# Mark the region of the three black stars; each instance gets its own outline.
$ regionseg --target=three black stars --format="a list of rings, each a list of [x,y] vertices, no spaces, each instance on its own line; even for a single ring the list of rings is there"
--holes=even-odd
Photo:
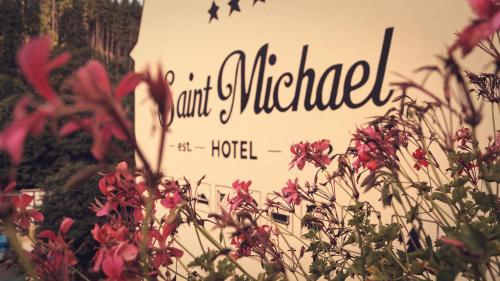
[[[215,3],[215,0],[211,2],[213,3],[208,11],[208,12],[210,16],[209,20],[209,24],[213,19],[219,20],[218,15],[219,6]],[[229,14],[230,16],[234,11],[241,12],[239,5],[239,0],[231,0],[227,3],[230,7],[230,11]],[[266,3],[265,2],[265,0],[253,0],[253,5],[254,5],[258,2]]]

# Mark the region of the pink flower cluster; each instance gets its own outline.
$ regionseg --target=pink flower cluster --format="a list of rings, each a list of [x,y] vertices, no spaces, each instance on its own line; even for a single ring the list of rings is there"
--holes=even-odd
[[[300,194],[298,191],[298,178],[296,178],[293,182],[289,179],[286,186],[282,188],[282,195],[285,199],[287,203],[287,204],[291,205],[292,203],[295,205],[300,205],[301,199]]]
[[[128,166],[124,161],[117,165],[115,172],[105,175],[99,182],[99,189],[104,197],[104,204],[96,199],[96,203],[92,207],[97,216],[104,216],[109,220],[103,225],[95,225],[91,235],[100,245],[94,258],[94,271],[102,270],[107,277],[107,281],[132,280],[142,280],[142,270],[139,266],[138,258],[141,242],[147,245],[147,251],[153,258],[152,262],[153,272],[159,273],[160,267],[172,264],[172,258],[182,257],[183,251],[171,246],[169,240],[175,228],[174,224],[165,224],[161,227],[152,226],[146,235],[142,234],[142,229],[146,200],[144,196],[146,185],[143,181],[136,183],[136,178],[129,170]],[[166,208],[174,208],[182,201],[177,184],[173,182],[167,182],[163,191],[152,191]]]
[[[143,219],[142,208],[144,204],[144,193],[146,189],[144,182],[136,183],[136,178],[129,172],[128,165],[124,162],[119,163],[115,172],[106,175],[99,180],[98,188],[105,198],[105,203],[103,204],[97,198],[92,207],[98,217],[107,216],[111,214],[119,214],[119,211],[126,209],[133,210],[132,215],[129,219],[130,222],[135,225],[139,223]]]
[[[36,222],[40,222],[44,220],[43,214],[37,210],[32,208],[28,208],[32,201],[33,201],[34,197],[27,194],[22,194],[20,195],[16,195],[12,198],[12,202],[15,209],[13,213],[12,218],[15,224],[20,228],[26,232],[29,228],[30,224]]]
[[[290,170],[295,166],[300,170],[302,170],[307,162],[311,163],[316,167],[324,168],[330,164],[331,160],[329,156],[327,151],[330,146],[329,140],[325,139],[311,143],[307,142],[301,142],[297,144],[293,144],[290,148],[290,150],[294,156],[294,157],[290,163]]]
[[[248,227],[243,230],[237,235],[232,238],[231,243],[236,249],[232,256],[236,259],[243,257],[247,257],[254,253],[258,254],[260,257],[264,256],[269,249],[268,248],[273,246],[273,243],[270,243],[271,237],[273,235],[277,236],[279,233],[270,226],[266,225],[256,226],[253,225]]]
[[[172,95],[169,86],[162,76],[161,69],[156,77],[149,73],[129,73],[114,88],[111,84],[107,73],[102,64],[94,59],[77,70],[72,76],[68,84],[74,95],[68,95],[63,99],[49,83],[50,72],[66,63],[70,55],[66,53],[50,59],[51,43],[50,37],[41,37],[30,40],[22,47],[18,54],[18,62],[25,77],[43,100],[39,104],[28,98],[21,99],[15,106],[13,122],[0,132],[0,150],[6,151],[15,166],[22,160],[24,142],[28,136],[40,134],[49,121],[62,137],[83,130],[93,137],[92,155],[99,161],[103,161],[111,148],[111,139],[115,138],[135,143],[130,121],[122,104],[123,98],[133,91],[139,83],[144,82],[148,85],[151,97],[166,113],[170,111]],[[115,171],[104,176],[99,182],[98,187],[103,196],[91,206],[97,216],[106,219],[106,223],[94,226],[92,236],[100,244],[94,259],[94,270],[103,272],[108,280],[143,280],[142,270],[138,261],[140,245],[145,244],[147,253],[154,257],[150,265],[152,274],[162,274],[158,267],[172,264],[171,258],[182,256],[182,251],[172,247],[168,238],[172,236],[173,226],[165,227],[153,225],[154,220],[144,222],[146,206],[145,192],[148,188],[144,182],[138,182],[136,176],[130,172],[126,162],[121,162]],[[40,272],[50,280],[59,280],[60,270],[69,270],[62,265],[72,266],[76,264],[76,259],[64,239],[73,220],[64,220],[58,233],[47,231],[40,233],[39,238],[48,240],[37,244],[33,257],[38,258],[36,266],[41,266]],[[43,216],[40,212],[27,208],[34,198],[25,194],[9,198],[15,185],[11,184],[1,192],[0,200],[11,208],[12,220],[17,227],[26,233],[30,223],[43,220]],[[148,192],[154,201],[159,200],[161,204],[167,208],[174,208],[183,201],[176,182],[168,182]],[[141,233],[144,223],[148,224],[150,230],[146,233]],[[68,275],[64,271],[65,281]]]
[[[106,224],[101,227],[96,224],[91,232],[93,237],[100,245],[94,257],[94,265],[93,270],[97,272],[101,269],[106,275],[108,280],[127,280],[137,278],[140,270],[134,265],[139,253],[138,240],[135,239],[138,233],[130,233],[127,226],[119,219],[115,219]]]
[[[423,167],[428,167],[429,165],[429,163],[425,156],[426,154],[426,152],[421,148],[419,148],[412,153],[412,155],[416,162],[415,161],[414,167],[416,170],[420,170],[422,166]]]
[[[51,230],[45,230],[40,232],[37,237],[37,242],[34,249],[29,255],[30,259],[35,265],[35,270],[38,276],[42,278],[41,280],[60,280],[69,281],[72,274],[71,269],[78,263],[74,253],[71,249],[70,242],[67,242],[66,236],[74,221],[70,218],[64,218],[61,223],[57,233]]]
[[[250,195],[249,188],[251,184],[251,180],[246,182],[237,180],[233,182],[232,186],[236,193],[234,197],[228,197],[228,202],[230,205],[230,213],[243,207],[252,208],[256,208],[256,203],[252,196]]]
[[[75,95],[69,97],[69,103],[62,99],[50,84],[49,79],[50,72],[66,63],[70,57],[68,53],[64,53],[52,59],[50,57],[52,43],[49,37],[40,37],[31,40],[22,47],[18,54],[18,62],[26,79],[42,98],[43,102],[39,104],[28,98],[21,99],[15,106],[13,122],[0,132],[0,150],[6,151],[15,165],[19,164],[23,154],[24,143],[28,135],[38,135],[42,133],[48,121],[57,121],[56,119],[62,117],[71,117],[59,128],[59,133],[62,137],[81,130],[87,131],[93,138],[94,142],[91,152],[97,160],[103,160],[108,150],[112,138],[132,141],[130,132],[131,124],[121,103],[124,97],[133,91],[139,83],[146,82],[150,90],[150,94],[155,101],[162,102],[161,106],[167,111],[171,109],[172,95],[169,87],[160,74],[155,80],[150,73],[129,73],[113,88],[109,80],[108,75],[100,61],[92,60],[76,71],[69,83],[71,89]],[[87,115],[78,115],[85,112],[92,113]]]
[[[472,23],[464,28],[455,44],[452,46],[450,50],[461,49],[463,56],[465,56],[471,52],[474,47],[478,45],[482,41],[491,38],[500,27],[500,1],[496,0],[468,0],[469,3],[477,17]]]
[[[394,168],[398,167],[398,162],[399,160],[396,154],[397,150],[402,146],[407,146],[408,142],[408,136],[406,132],[400,130],[395,127],[384,127],[380,128],[373,126],[368,126],[368,127],[358,129],[353,138],[354,142],[354,146],[353,150],[357,160],[352,164],[356,172],[361,167],[374,171],[385,166]]]

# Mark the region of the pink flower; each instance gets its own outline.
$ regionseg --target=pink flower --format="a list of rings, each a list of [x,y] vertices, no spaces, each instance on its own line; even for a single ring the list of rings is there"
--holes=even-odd
[[[268,251],[274,249],[274,244],[271,238],[272,234],[278,235],[278,232],[271,227],[267,225],[263,225],[259,226],[254,225],[252,226],[241,230],[231,240],[231,244],[236,247],[236,251],[232,255],[233,258],[237,259],[241,257],[250,256],[252,251],[260,256],[265,256]]]
[[[49,59],[51,46],[51,42],[50,37],[46,36],[32,39],[21,48],[17,56],[18,62],[24,75],[42,97],[48,102],[55,103],[59,100],[54,90],[49,83],[49,75],[52,70],[65,64],[69,59],[69,53],[64,53],[51,60]]]
[[[120,81],[113,94],[113,90],[106,70],[100,62],[96,60],[90,60],[85,65],[78,69],[72,81],[71,85],[74,92],[83,98],[84,102],[97,102],[108,101],[113,103],[122,101],[123,97],[134,91],[136,87],[143,79],[142,74],[130,73],[126,74],[121,81]]]
[[[256,205],[255,201],[251,196],[249,192],[249,186],[251,185],[251,181],[244,182],[242,181],[237,180],[233,182],[232,186],[235,190],[237,194],[233,197],[228,197],[228,202],[230,205],[230,212],[232,212],[237,209],[244,205],[252,207],[256,207]]]
[[[125,281],[126,279],[122,277],[123,270],[124,268],[124,264],[123,260],[119,257],[117,256],[109,255],[104,258],[104,260],[102,264],[102,269],[104,273],[105,273],[107,277],[106,281]]]
[[[168,242],[168,238],[176,228],[176,225],[172,224],[163,224],[163,232],[161,233],[157,230],[152,230],[150,235],[156,239],[159,245],[159,249],[156,250],[154,257],[153,263],[155,268],[157,269],[161,266],[167,266],[173,263],[172,257],[179,258],[183,257],[183,251],[174,247],[169,246]]]
[[[289,164],[290,166],[289,170],[295,166],[300,170],[302,170],[307,162],[312,163],[315,167],[319,167],[323,168],[331,163],[331,159],[329,158],[328,153],[324,153],[330,146],[329,140],[322,139],[324,140],[316,141],[311,144],[308,142],[302,142],[295,144],[290,147],[290,150],[294,156],[291,162]]]
[[[396,155],[396,153],[399,147],[407,145],[408,135],[406,132],[400,130],[395,127],[389,128],[383,127],[381,130],[373,126],[367,126],[369,127],[357,129],[354,135],[354,146],[352,149],[356,157],[353,167],[356,172],[362,167],[374,171],[384,166],[389,165],[392,167],[397,167],[399,161]]]
[[[24,194],[16,196],[12,199],[13,204],[16,209],[14,216],[14,220],[19,227],[24,230],[28,230],[29,226],[31,222],[38,222],[43,221],[44,218],[42,213],[34,209],[28,209],[29,205],[33,201],[34,197],[27,194]]]
[[[251,249],[250,244],[248,239],[246,239],[245,235],[241,234],[240,235],[234,236],[231,240],[230,244],[236,247],[236,252],[231,256],[236,259],[243,257],[250,256],[251,254]]]
[[[306,143],[300,142],[300,143],[292,145],[290,148],[290,150],[294,156],[294,157],[290,163],[290,168],[288,169],[292,169],[295,164],[300,171],[304,168],[307,158],[307,153],[309,149],[309,144],[307,141]]]
[[[288,179],[287,186],[282,189],[282,193],[285,198],[287,203],[289,204],[294,203],[295,205],[299,205],[301,200],[300,194],[299,194],[297,189],[298,185],[298,178],[295,178],[294,182]]]
[[[171,181],[169,181],[165,189],[165,196],[160,202],[165,208],[169,208],[169,209],[177,207],[178,204],[182,202],[182,198],[180,194],[179,188],[175,182]]]
[[[122,242],[127,241],[127,237],[128,233],[127,228],[119,223],[116,223],[112,225],[106,224],[101,227],[96,223],[91,231],[92,236],[101,246],[97,251],[94,257],[94,265],[93,270],[97,272],[101,267],[104,260],[106,256],[114,254],[116,249],[117,245],[122,245]]]
[[[474,11],[479,17],[481,19],[486,19],[490,18],[495,15],[495,11],[499,8],[495,7],[498,3],[498,1],[497,0],[491,1],[493,0],[468,0],[469,4]]]
[[[412,153],[413,158],[417,161],[416,162],[414,165],[414,168],[418,170],[423,166],[424,167],[428,167],[429,163],[425,157],[426,153],[422,148],[419,148]]]
[[[115,172],[106,175],[100,179],[98,187],[101,192],[106,198],[105,202],[103,203],[98,199],[91,205],[91,209],[96,212],[96,216],[107,216],[111,214],[116,214],[120,212],[120,207],[128,209],[127,212],[131,209],[133,210],[133,218],[135,222],[141,221],[143,217],[142,212],[143,194],[145,190],[144,182],[136,183],[135,178],[128,169],[128,165],[124,162],[121,162],[116,168]]]
[[[118,163],[116,167],[117,172],[124,175],[129,175],[130,173],[129,168],[127,163],[128,162],[122,161]]]
[[[141,240],[133,240],[134,234],[129,232],[128,226],[124,225],[119,218],[101,227],[95,223],[95,225],[91,232],[93,237],[100,245],[94,257],[94,263],[93,270],[97,272],[100,268],[105,273],[109,280],[127,280],[129,280],[121,275],[127,266],[128,267],[136,265],[136,261],[139,253],[139,248],[137,244]]]
[[[74,253],[71,249],[70,243],[65,241],[65,236],[69,230],[73,223],[73,219],[69,218],[64,218],[60,225],[59,230],[57,234],[51,230],[43,230],[37,235],[38,241],[32,253],[31,253],[35,261],[37,274],[44,276],[48,275],[55,276],[62,276],[62,280],[69,280],[70,272],[70,268],[77,264],[77,260]],[[45,243],[43,239],[47,239]]]
[[[28,107],[30,106],[31,102],[29,98],[22,98],[16,105],[14,111],[14,121],[2,131],[0,133],[0,150],[3,150],[7,152],[15,165],[19,164],[22,158],[24,145],[25,140],[29,134],[37,135],[41,133],[45,126],[46,118],[49,113],[48,111],[43,111],[39,110],[29,113]]]
[[[72,90],[80,97],[79,104],[84,107],[90,107],[94,112],[93,116],[77,120],[73,120],[66,123],[60,130],[60,136],[66,136],[82,129],[87,130],[93,136],[94,142],[91,152],[97,160],[103,160],[107,151],[108,144],[113,137],[124,141],[129,138],[124,130],[131,128],[131,124],[124,113],[120,103],[125,96],[134,90],[137,85],[141,82],[143,77],[141,74],[129,73],[122,79],[114,91],[112,87],[107,73],[103,65],[99,62],[95,60],[91,60],[86,64],[78,69],[71,83]]]
[[[322,140],[313,142],[311,145],[311,156],[313,163],[316,167],[324,167],[330,164],[331,160],[327,153],[324,152],[329,149],[330,145],[330,141],[325,139]]]
[[[63,236],[64,235],[68,232],[72,225],[73,225],[74,221],[72,218],[65,217],[62,221],[60,225],[60,232]]]
[[[171,109],[173,101],[172,100],[172,93],[169,85],[166,80],[163,76],[163,72],[160,67],[157,72],[157,77],[155,78],[152,77],[151,72],[148,71],[145,75],[144,80],[148,85],[149,94],[155,103],[159,106],[161,114],[162,114],[162,118],[166,119],[168,113]]]
[[[459,145],[460,148],[465,149],[469,148],[473,141],[473,139],[471,131],[469,128],[464,127],[460,129],[455,133],[454,141],[461,143]]]
[[[40,238],[49,238],[49,240],[56,240],[58,236],[61,237],[65,236],[73,224],[74,220],[72,218],[64,217],[60,224],[58,235],[57,235],[51,230],[46,230],[40,231],[40,232],[37,237]]]
[[[367,139],[360,138],[355,140],[355,149],[357,158],[353,164],[354,169],[357,171],[360,167],[367,168],[371,171],[378,169],[382,165],[378,163],[383,161],[383,154],[384,152],[379,149],[378,142],[382,140],[381,135],[376,135],[376,139],[371,139],[371,136]],[[371,130],[366,130],[362,133],[371,132]]]
[[[478,17],[476,20],[466,27],[463,30],[459,35],[459,37],[455,44],[451,47],[450,51],[453,51],[458,48],[461,48],[463,56],[465,56],[479,43],[483,40],[490,38],[500,27],[500,6],[497,0],[469,0],[469,3]]]
[[[139,248],[134,244],[123,241],[119,243],[115,249],[115,254],[119,256],[126,262],[130,262],[134,261],[137,257],[139,252]]]

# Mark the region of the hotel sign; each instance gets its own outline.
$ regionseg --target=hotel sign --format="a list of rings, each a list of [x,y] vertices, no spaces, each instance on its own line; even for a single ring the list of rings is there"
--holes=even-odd
[[[145,148],[148,157],[155,159],[158,152],[159,125],[168,123],[170,129],[162,168],[166,174],[176,179],[186,178],[194,183],[205,174],[206,178],[199,189],[200,208],[207,212],[216,210],[230,191],[229,187],[235,179],[252,180],[253,193],[262,205],[269,193],[281,189],[288,179],[298,175],[295,170],[289,171],[288,164],[291,159],[289,148],[292,143],[307,140],[329,139],[332,143],[331,152],[342,152],[349,144],[350,134],[372,116],[383,114],[391,105],[391,101],[397,95],[389,83],[400,79],[394,74],[412,75],[417,67],[436,63],[435,55],[443,53],[455,37],[454,33],[462,28],[472,16],[466,1],[355,0],[146,0],[143,13],[139,41],[132,54],[138,71],[161,64],[165,75],[174,92],[174,108],[168,120],[159,120],[157,109],[147,98],[144,87],[136,93],[135,128],[139,144]],[[277,218],[293,232],[300,232],[299,221],[277,214]],[[314,171],[306,168],[299,178],[303,181],[312,178]]]

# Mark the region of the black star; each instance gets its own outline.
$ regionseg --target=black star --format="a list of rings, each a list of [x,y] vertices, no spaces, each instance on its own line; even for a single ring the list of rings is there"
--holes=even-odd
[[[229,15],[231,15],[233,11],[236,11],[240,12],[239,1],[241,0],[232,0],[228,2],[228,4],[230,7],[230,11]]]
[[[254,0],[253,4],[254,6],[257,2],[261,2],[265,3],[265,0]]]
[[[218,17],[217,12],[219,8],[220,7],[216,5],[215,1],[213,1],[212,5],[208,11],[208,12],[210,16],[209,23],[214,19],[217,19],[218,21]]]

